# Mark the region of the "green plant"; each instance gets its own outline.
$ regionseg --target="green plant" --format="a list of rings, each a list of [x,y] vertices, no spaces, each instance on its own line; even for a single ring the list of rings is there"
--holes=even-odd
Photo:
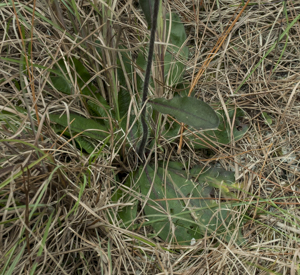
[[[241,132],[234,128],[232,135],[225,113],[221,110],[216,113],[208,104],[198,99],[179,94],[172,96],[169,91],[176,89],[176,87],[183,86],[183,76],[189,51],[186,45],[186,36],[184,27],[178,15],[173,13],[164,15],[160,2],[157,32],[158,37],[163,43],[155,47],[156,51],[153,58],[154,64],[154,72],[149,81],[149,86],[143,87],[143,73],[149,63],[147,56],[148,48],[139,51],[135,62],[131,53],[124,44],[119,45],[118,59],[115,59],[104,47],[96,47],[99,58],[116,62],[117,68],[106,75],[109,82],[110,91],[106,97],[97,92],[97,88],[83,62],[73,57],[66,60],[61,59],[56,65],[51,76],[51,85],[57,90],[68,95],[76,95],[82,101],[92,118],[86,118],[75,113],[50,114],[50,119],[54,130],[74,139],[78,147],[88,153],[98,153],[103,149],[96,146],[100,139],[103,144],[118,145],[114,150],[122,155],[125,151],[120,150],[123,145],[128,149],[142,148],[140,155],[144,154],[144,146],[141,141],[145,142],[148,153],[154,143],[158,144],[160,136],[171,138],[178,134],[180,125],[171,123],[164,118],[161,113],[167,114],[188,125],[190,131],[203,136],[198,138],[192,138],[188,140],[197,149],[229,143],[233,137],[236,141],[245,134],[248,128],[244,125]],[[231,239],[233,228],[237,227],[237,223],[232,217],[230,203],[216,204],[210,195],[215,189],[220,190],[220,195],[226,198],[234,196],[232,192],[228,190],[228,185],[235,186],[233,173],[227,173],[224,169],[212,167],[204,173],[200,173],[198,180],[188,179],[182,175],[182,167],[178,168],[174,162],[170,162],[167,166],[160,162],[157,168],[151,164],[144,164],[130,174],[124,188],[117,189],[112,200],[129,199],[134,205],[125,207],[119,211],[119,216],[123,221],[125,226],[133,223],[137,213],[138,201],[126,192],[126,188],[135,185],[137,193],[141,193],[145,200],[141,204],[149,221],[158,236],[167,241],[185,243],[204,235],[216,233],[219,239],[224,235],[226,240]],[[145,124],[140,120],[139,109],[131,109],[132,101],[137,102],[134,106],[138,106],[141,98],[145,98],[144,90],[151,94],[148,106],[144,107],[145,115]],[[238,117],[243,117],[243,112],[231,110],[228,115],[231,120],[235,117],[234,124],[238,124]],[[140,1],[145,13],[151,14],[152,7],[148,5],[150,1]],[[149,148],[148,138],[154,139]],[[242,240],[238,230],[238,241]],[[146,17],[150,29],[150,19]],[[119,82],[119,92],[115,91]],[[157,125],[155,130],[152,125]],[[101,42],[95,41],[96,45]]]
[[[235,187],[234,178],[234,173],[224,171],[224,169],[214,167],[205,170],[203,167],[195,167],[190,172],[190,179],[187,179],[186,171],[181,163],[171,162],[169,163],[159,163],[157,168],[152,164],[140,168],[134,175],[135,180],[138,184],[146,202],[143,207],[149,221],[147,224],[151,224],[159,236],[166,241],[185,245],[190,243],[193,238],[198,239],[207,234],[209,235],[213,234],[219,239],[229,241],[232,239],[233,233],[238,227],[238,222],[234,219],[234,215],[230,203],[219,204],[210,198],[214,188],[220,188],[222,196],[229,198],[235,197],[228,189]],[[239,230],[237,230],[237,241],[239,244],[243,240]],[[197,177],[198,173],[201,176]],[[134,211],[127,211],[132,213]]]
[[[264,120],[265,124],[270,125],[273,123],[272,117],[266,112],[262,112],[262,116]]]

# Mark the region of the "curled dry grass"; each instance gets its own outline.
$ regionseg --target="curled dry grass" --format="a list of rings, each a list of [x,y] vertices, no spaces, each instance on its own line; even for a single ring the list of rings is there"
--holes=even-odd
[[[74,15],[61,3],[54,1],[52,6],[43,1],[15,1],[4,1],[0,6],[0,41],[1,62],[0,107],[1,111],[0,192],[0,269],[3,274],[26,274],[30,272],[41,274],[285,274],[296,274],[300,271],[299,258],[299,150],[299,44],[299,22],[289,25],[299,15],[300,2],[264,2],[249,4],[196,86],[197,96],[214,106],[229,108],[240,108],[247,112],[244,123],[251,126],[247,134],[239,141],[214,149],[212,158],[205,158],[205,152],[195,152],[187,146],[182,152],[182,158],[189,158],[192,164],[201,162],[206,164],[217,160],[225,167],[236,172],[236,180],[241,183],[241,190],[238,195],[242,203],[235,210],[239,218],[248,217],[242,229],[246,242],[241,247],[233,243],[216,243],[214,238],[205,237],[192,246],[171,246],[156,238],[150,241],[147,237],[150,229],[143,227],[133,231],[123,228],[114,213],[130,202],[122,201],[115,203],[111,200],[112,191],[123,184],[116,177],[117,172],[131,171],[130,161],[122,163],[116,161],[118,152],[113,141],[108,144],[99,144],[104,148],[94,161],[74,147],[74,142],[55,134],[49,125],[48,114],[58,111],[75,111],[87,117],[83,98],[74,83],[74,93],[70,96],[63,95],[49,85],[49,72],[60,59],[72,56],[81,57],[99,88],[99,92],[107,98],[107,86],[114,92],[113,77],[117,55],[113,49],[117,43],[122,43],[135,50],[139,49],[147,36],[136,37],[136,29],[142,34],[147,31],[142,15],[134,1],[111,1],[112,10],[108,22],[101,22],[101,16],[104,5],[75,0]],[[186,27],[191,55],[187,65],[186,81],[190,83],[197,72],[239,8],[236,1],[213,2],[175,1],[166,2],[166,7],[179,13]],[[102,41],[104,56],[100,57],[92,45],[97,39]],[[173,147],[171,159],[180,159],[172,143]],[[27,108],[28,113],[22,113],[16,106]],[[31,22],[34,7],[36,11],[33,28]],[[27,61],[24,55],[24,45],[27,50]],[[18,12],[17,20],[12,2]],[[21,40],[18,23],[23,34]],[[290,31],[283,35],[288,26]]]

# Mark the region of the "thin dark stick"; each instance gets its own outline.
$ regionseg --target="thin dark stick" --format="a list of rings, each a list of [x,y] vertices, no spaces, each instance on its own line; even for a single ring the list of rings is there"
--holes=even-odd
[[[149,46],[149,50],[148,55],[147,64],[143,89],[142,104],[141,120],[143,132],[143,135],[140,146],[138,150],[138,154],[142,161],[143,163],[144,161],[144,152],[146,144],[148,137],[148,128],[146,120],[146,103],[148,92],[150,77],[152,62],[154,50],[155,34],[157,26],[157,21],[159,6],[159,1],[161,0],[155,0],[153,13],[152,24],[150,39]]]

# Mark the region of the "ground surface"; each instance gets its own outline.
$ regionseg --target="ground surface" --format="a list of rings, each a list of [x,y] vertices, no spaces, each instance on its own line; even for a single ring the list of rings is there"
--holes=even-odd
[[[300,42],[299,1],[282,2],[278,1],[250,2],[243,12],[238,16],[243,7],[238,1],[164,1],[163,8],[179,15],[184,25],[187,37],[186,42],[189,52],[184,78],[185,86],[196,82],[195,95],[216,109],[231,110],[242,109],[245,113],[238,127],[250,127],[241,139],[224,144],[216,144],[209,149],[195,151],[186,134],[181,154],[177,152],[179,136],[171,140],[161,137],[159,142],[166,154],[150,155],[150,161],[167,158],[194,166],[200,163],[204,165],[217,164],[227,170],[235,172],[235,179],[240,189],[234,191],[237,204],[234,208],[245,241],[241,244],[220,241],[217,236],[205,236],[192,245],[168,244],[158,237],[154,237],[151,227],[142,225],[143,213],[139,214],[141,226],[131,229],[125,227],[115,213],[133,201],[113,200],[112,196],[136,167],[136,157],[132,146],[119,146],[116,133],[107,141],[99,140],[93,156],[79,149],[72,137],[60,136],[49,123],[49,114],[74,112],[90,119],[85,98],[78,86],[83,73],[70,84],[72,94],[61,93],[51,78],[56,63],[74,57],[82,62],[89,73],[90,80],[113,110],[115,105],[113,93],[119,91],[119,83],[116,77],[117,68],[125,69],[118,61],[119,53],[116,46],[121,44],[131,48],[134,61],[139,51],[147,45],[149,32],[143,14],[136,1],[74,1],[48,4],[44,1],[5,1],[0,4],[0,120],[1,124],[0,169],[0,274],[106,274],[300,274],[299,225],[299,124]],[[206,63],[214,47],[231,24],[233,27],[209,64]],[[133,89],[129,97],[138,117],[139,99]],[[156,82],[160,94],[169,97],[173,91]],[[116,129],[111,113],[104,113],[113,133]],[[67,66],[66,75],[72,76],[73,64]],[[94,45],[100,41],[102,46],[99,54]],[[199,80],[194,80],[200,69],[204,69]],[[143,71],[136,65],[135,70],[142,75]],[[61,82],[61,91],[68,86]],[[137,196],[142,207],[143,200]]]

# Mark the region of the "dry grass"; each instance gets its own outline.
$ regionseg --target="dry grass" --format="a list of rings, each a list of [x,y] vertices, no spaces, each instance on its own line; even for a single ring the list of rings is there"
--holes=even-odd
[[[104,5],[94,0],[94,9],[89,1],[75,1],[77,14],[73,15],[63,4],[49,6],[46,1],[5,1],[0,4],[0,119],[1,123],[0,170],[0,274],[58,274],[285,274],[300,274],[299,225],[299,132],[300,30],[300,22],[290,23],[299,15],[300,1],[289,2],[269,1],[249,4],[194,89],[199,97],[216,108],[240,108],[247,112],[244,123],[251,125],[248,133],[240,140],[225,146],[216,146],[211,159],[203,152],[195,152],[187,146],[183,148],[181,157],[176,154],[176,144],[165,144],[166,148],[173,148],[167,156],[173,159],[189,158],[191,163],[209,163],[217,160],[223,167],[236,172],[236,180],[241,183],[242,189],[237,195],[242,204],[235,208],[238,217],[248,217],[242,229],[246,242],[241,246],[220,242],[208,236],[201,239],[193,246],[172,246],[157,238],[150,240],[156,245],[150,246],[148,236],[150,228],[142,226],[134,231],[124,228],[116,216],[116,211],[129,203],[125,201],[113,202],[110,196],[134,168],[132,159],[120,160],[119,153],[123,148],[112,139],[108,144],[99,143],[103,148],[92,162],[90,155],[79,152],[73,141],[56,134],[49,125],[48,115],[57,111],[73,111],[88,117],[83,98],[75,83],[73,95],[64,95],[51,86],[49,79],[50,70],[60,59],[73,56],[80,57],[90,72],[100,92],[109,101],[112,97],[107,94],[116,92],[114,77],[117,55],[116,44],[121,43],[134,50],[138,50],[146,36],[136,36],[148,31],[136,1],[110,1],[113,8],[106,22],[101,17]],[[166,7],[179,14],[186,26],[190,54],[185,81],[190,83],[231,21],[241,9],[236,1],[211,2],[175,0],[165,3]],[[93,46],[96,40],[102,40],[102,58]],[[263,111],[269,115],[272,123],[268,124],[262,115]],[[32,26],[32,11],[35,7],[36,12]],[[16,107],[27,108],[27,114]],[[288,27],[288,33],[279,39]],[[18,13],[16,19],[13,2]],[[24,36],[20,36],[19,25]]]

